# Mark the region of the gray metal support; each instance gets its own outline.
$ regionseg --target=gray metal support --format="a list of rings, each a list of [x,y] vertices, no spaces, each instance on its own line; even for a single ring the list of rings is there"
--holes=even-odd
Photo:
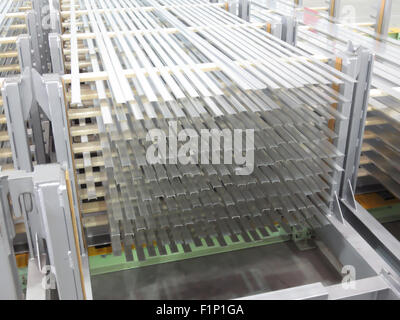
[[[40,73],[45,73],[49,72],[50,57],[48,39],[48,34],[50,30],[50,25],[46,25],[46,19],[49,15],[49,11],[48,0],[32,0],[32,5],[33,11],[35,15],[35,26],[37,34],[37,38],[39,57],[40,61],[41,69]],[[32,38],[34,36],[31,34]],[[50,22],[47,23],[50,24]]]
[[[271,34],[276,37],[282,40],[283,38],[283,26],[282,21],[275,21],[271,23]]]
[[[285,41],[291,45],[296,46],[297,34],[297,21],[295,17],[293,16],[283,16],[282,19],[282,35],[281,40]]]
[[[34,11],[29,11],[27,14],[27,21],[28,31],[31,41],[32,63],[32,67],[36,69],[37,71],[41,73],[45,71],[43,66],[42,65],[41,50],[40,37],[41,37],[38,32],[39,17],[37,15]]]
[[[42,85],[45,93],[43,97],[39,97],[39,103],[48,115],[49,118],[52,122],[54,140],[57,157],[57,162],[63,165],[69,169],[72,177],[74,173],[72,166],[73,162],[73,158],[71,146],[69,142],[68,121],[65,104],[63,88],[61,81],[60,76],[56,74],[50,74],[42,76]]]
[[[2,90],[4,108],[7,121],[7,127],[12,151],[13,155],[14,167],[19,170],[29,171],[33,170],[32,160],[30,148],[28,140],[28,135],[25,124],[27,120],[32,102],[32,91],[30,87],[30,80],[24,82],[24,78],[28,75],[24,74],[21,78],[12,78],[5,81]]]
[[[31,109],[29,122],[32,129],[32,134],[35,147],[35,157],[37,164],[44,164],[48,162],[47,159],[45,149],[45,144],[43,132],[42,121],[41,115],[38,104],[35,102],[33,102]]]
[[[20,70],[24,71],[27,68],[35,68],[39,73],[43,71],[40,56],[40,48],[37,35],[37,16],[35,12],[29,12],[27,17],[28,21],[28,27],[30,35],[19,35],[17,42],[17,46],[19,57]],[[41,113],[36,102],[33,102],[30,111],[30,116],[29,120],[32,131],[35,150],[36,160],[38,164],[42,164],[47,163],[47,159],[45,149],[45,145],[43,133]]]
[[[32,181],[32,172],[14,171],[8,177],[8,186],[10,195],[10,199],[13,205],[13,211],[16,218],[23,217],[27,238],[30,256],[31,259],[36,259],[38,267],[41,269],[43,253],[44,253],[43,236],[43,227],[36,208],[34,205],[34,191]]]
[[[347,147],[347,138],[349,131],[349,126],[351,114],[353,96],[355,88],[355,84],[346,80],[340,87],[339,92],[343,98],[337,105],[337,109],[343,116],[343,118],[335,122],[334,130],[338,137],[332,141],[339,152],[346,155]],[[351,48],[350,50],[337,57],[337,60],[333,62],[340,71],[356,79],[357,69],[357,56]],[[337,183],[330,192],[333,197],[336,194],[340,198],[341,191],[343,172],[336,172],[333,177],[333,178]],[[345,164],[343,157],[335,160],[341,168],[344,168]]]
[[[233,14],[237,16],[238,14],[238,0],[227,0],[226,3],[228,7],[228,11]]]
[[[43,85],[45,89],[45,97],[38,97],[39,103],[45,111],[51,121],[57,158],[57,162],[67,169],[71,180],[72,194],[72,201],[75,212],[79,213],[80,211],[76,187],[74,170],[72,149],[69,138],[68,120],[66,108],[66,104],[64,98],[64,93],[62,83],[59,75],[53,74],[43,76]],[[84,241],[80,232],[79,234],[80,237],[79,242],[81,246],[81,251],[85,253]],[[79,230],[83,230],[80,219],[77,215],[76,222]]]
[[[378,35],[385,37],[388,35],[390,21],[392,8],[392,0],[376,0],[379,2],[376,16],[373,17],[376,18],[375,30]]]
[[[352,186],[352,190],[355,190],[357,181],[360,157],[361,155],[366,120],[368,108],[368,104],[372,73],[374,61],[374,55],[368,50],[360,47],[356,52],[358,58],[356,74],[357,83],[355,87],[355,91],[353,97],[353,102],[350,120],[347,145],[343,179],[342,184],[341,196],[344,197],[349,194],[348,186]]]
[[[242,298],[237,300],[345,300],[349,299],[370,300],[399,300],[399,292],[388,284],[383,274],[377,276],[371,277],[354,281],[353,286],[348,288],[341,284],[337,284],[329,286],[325,286],[321,283],[315,283],[303,286],[275,291]]]
[[[20,69],[21,71],[25,70],[26,66],[32,68],[34,64],[32,54],[31,37],[28,35],[19,35],[16,44],[17,44],[17,48],[19,60]]]
[[[329,5],[328,13],[330,18],[334,21],[335,21],[340,18],[341,2],[341,0],[331,0],[327,1]]]
[[[248,22],[250,18],[250,8],[251,2],[248,0],[239,0],[239,17],[243,19]]]
[[[64,62],[62,50],[62,42],[60,34],[54,33],[50,33],[49,36],[49,40],[50,52],[52,64],[52,73],[56,73],[61,75],[65,73],[64,64]]]
[[[0,179],[0,300],[14,300],[23,298],[23,294],[18,272],[13,245],[13,240],[15,236],[15,231],[9,206],[8,195],[7,177],[3,176]]]
[[[35,173],[33,179],[36,203],[43,221],[49,258],[53,273],[55,274],[57,284],[57,288],[60,299],[65,300],[81,300],[85,298],[83,282],[82,267],[79,258],[79,247],[76,247],[75,237],[78,236],[76,230],[74,230],[68,193],[64,172],[59,165],[48,165],[35,167]]]
[[[59,297],[63,299],[73,300],[91,298],[90,279],[87,279],[88,275],[86,254],[81,254],[79,243],[79,235],[80,231],[75,224],[75,214],[70,205],[70,182],[67,178],[66,171],[58,164],[36,166],[33,172],[13,171],[0,175],[0,269],[1,273],[0,282],[0,298],[7,298],[14,299],[21,298],[21,293],[13,248],[13,241],[15,234],[11,211],[15,216],[24,215],[24,220],[30,245],[30,255],[31,259],[29,264],[30,272],[36,275],[32,292],[28,292],[27,296],[36,296],[37,291],[41,292],[41,273],[46,270],[51,271],[51,278],[55,277],[56,286],[42,289],[57,289]],[[46,246],[42,245],[45,240]],[[42,278],[46,275],[42,273]]]
[[[79,213],[80,211],[76,189],[72,150],[69,138],[68,121],[64,98],[64,92],[61,80],[59,75],[55,74],[40,76],[37,71],[26,69],[23,75],[15,79],[7,79],[2,87],[3,93],[4,107],[7,120],[7,125],[13,156],[14,164],[16,169],[31,172],[33,168],[27,132],[25,123],[29,116],[33,102],[38,104],[46,116],[51,121],[57,158],[57,162],[67,169],[72,181],[72,201],[75,212]],[[79,242],[81,247],[81,251],[85,253],[84,240],[79,232]],[[76,221],[79,230],[82,230],[81,220],[78,213]]]
[[[53,33],[62,34],[61,15],[60,13],[61,9],[59,0],[49,0],[50,21],[50,31]]]
[[[47,161],[44,140],[41,115],[38,104],[33,100],[30,112],[30,119],[29,117],[30,126],[32,129],[33,139],[35,147],[36,162],[39,164],[45,164]],[[19,58],[20,68],[22,70],[33,67],[33,63],[31,55],[32,49],[31,45],[31,41],[32,37],[25,35],[20,35],[17,41],[17,46],[19,54]],[[36,70],[39,72],[42,70]]]

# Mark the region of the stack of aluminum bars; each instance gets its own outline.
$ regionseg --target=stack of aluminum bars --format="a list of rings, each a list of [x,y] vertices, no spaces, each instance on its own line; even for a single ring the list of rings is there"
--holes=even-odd
[[[15,0],[11,1],[2,1],[0,4],[0,77],[3,78],[15,75],[20,73],[20,69],[16,44],[19,35],[27,33],[26,16],[26,11],[31,10],[30,2],[23,0]],[[7,128],[7,123],[3,108],[3,101],[0,99],[0,166],[2,170],[8,170],[13,168],[12,159],[12,155]],[[3,80],[0,80],[0,90],[2,86]],[[1,90],[0,92],[0,97],[1,99]]]
[[[354,46],[362,45],[375,53],[375,60],[370,98],[365,132],[362,158],[360,162],[361,166],[358,185],[360,191],[363,189],[368,191],[370,185],[380,183],[396,197],[400,199],[400,176],[399,172],[400,148],[398,137],[400,133],[400,64],[398,60],[400,53],[400,42],[392,39],[374,40],[374,31],[365,27],[349,26],[338,26],[325,20],[321,20],[311,26],[304,26],[299,28],[298,37],[298,47],[308,53],[329,55],[345,49],[348,41],[352,42]]]
[[[124,244],[126,257],[130,260],[162,255],[176,251],[179,245],[188,253],[195,247],[225,246],[227,237],[233,242],[241,241],[252,242],[267,238],[274,234],[287,234],[317,228],[327,223],[324,216],[330,214],[332,196],[341,169],[335,161],[344,155],[331,143],[337,136],[326,124],[331,120],[342,121],[343,117],[331,105],[342,102],[342,96],[332,89],[332,84],[355,83],[352,79],[319,61],[307,56],[298,56],[298,50],[264,32],[265,23],[249,24],[225,11],[224,4],[212,4],[207,1],[181,0],[72,0],[61,2],[64,31],[62,37],[66,73],[63,77],[65,87],[72,145],[84,223],[88,226],[107,217],[114,254],[121,254],[121,239]],[[251,175],[237,176],[235,165],[223,164],[161,164],[151,165],[145,160],[149,144],[145,139],[150,130],[157,128],[163,130],[171,145],[179,130],[190,129],[199,134],[202,129],[254,129],[255,169]],[[171,136],[168,129],[178,123]],[[134,246],[134,254],[126,249]]]

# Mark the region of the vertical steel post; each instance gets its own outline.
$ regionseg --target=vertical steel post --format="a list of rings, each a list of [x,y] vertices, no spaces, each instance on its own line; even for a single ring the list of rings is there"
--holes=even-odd
[[[38,31],[39,17],[35,11],[29,11],[27,14],[27,21],[28,33],[30,37],[31,45],[32,59],[32,63],[31,67],[39,71],[37,72],[43,73],[45,70],[43,64],[42,66],[41,49],[40,38],[41,36]]]
[[[368,103],[371,84],[371,80],[374,61],[374,55],[368,50],[361,47],[357,50],[357,66],[356,75],[357,83],[355,87],[355,91],[353,97],[353,102],[350,115],[349,131],[348,135],[344,170],[345,168],[341,190],[341,197],[343,198],[351,196],[350,187],[354,191],[356,188],[358,173],[364,135],[366,118],[368,109]]]
[[[355,83],[345,80],[343,84],[338,87],[338,92],[343,98],[337,105],[337,111],[342,114],[343,118],[338,121],[331,121],[329,124],[330,129],[334,131],[337,135],[337,139],[333,139],[333,143],[339,152],[345,155],[347,151],[347,138],[349,131],[349,126],[351,114],[353,96],[355,88]],[[357,57],[353,50],[349,48],[350,49],[339,56],[333,62],[335,69],[344,73],[356,79],[357,63]],[[333,176],[333,180],[338,183],[332,187],[331,194],[332,197],[339,197],[343,179],[343,172],[336,171]],[[339,167],[344,168],[344,157],[336,160]]]
[[[378,11],[377,10],[376,21],[375,30],[378,35],[384,37],[388,35],[390,21],[392,8],[392,0],[379,0]]]
[[[38,105],[36,101],[32,101],[32,105],[30,107],[30,114],[29,121],[32,132],[35,149],[36,160],[38,164],[43,164],[47,163],[47,159],[45,149],[41,113]],[[24,71],[27,68],[34,68],[34,62],[32,60],[32,47],[31,45],[33,36],[24,35],[18,36],[17,46],[19,57],[20,70]],[[39,72],[41,72],[40,68],[35,68]]]
[[[46,101],[42,103],[47,103],[47,107],[43,107],[48,111],[50,120],[51,120],[55,147],[56,150],[57,162],[67,169],[71,181],[72,193],[72,197],[71,201],[75,211],[77,213],[76,222],[79,230],[83,230],[79,214],[80,212],[80,208],[77,194],[72,149],[69,136],[69,128],[66,104],[64,98],[64,89],[59,75],[52,74],[50,75],[44,75],[43,78],[44,87],[46,92]],[[85,252],[85,242],[80,231],[79,236],[79,242],[81,246],[81,252]]]
[[[335,21],[340,18],[340,12],[341,4],[341,0],[329,0],[329,16],[331,19],[331,20]]]
[[[61,9],[59,0],[49,0],[50,22],[50,32],[58,34],[62,33],[61,15],[60,13]]]
[[[13,155],[14,169],[27,171],[29,172],[33,170],[32,158],[28,139],[28,135],[25,123],[28,118],[29,108],[32,104],[32,92],[29,86],[30,82],[26,81],[23,86],[24,78],[13,78],[5,80],[2,90],[2,94],[5,113],[7,121],[7,128],[10,139],[10,142]]]
[[[6,176],[0,176],[0,300],[10,300],[23,299],[22,287],[19,278],[13,244],[13,240],[15,236],[15,230],[9,206],[8,193],[8,184]]]
[[[65,73],[64,62],[64,60],[62,50],[62,40],[60,34],[54,33],[50,33],[49,36],[49,42],[50,52],[52,64],[52,73],[56,73],[61,75]]]
[[[78,230],[75,226],[69,199],[67,182],[64,175],[64,172],[59,165],[47,165],[45,166],[36,166],[33,177],[33,181],[35,192],[35,198],[39,213],[43,222],[48,254],[51,266],[56,278],[57,285],[57,289],[60,299],[65,300],[79,300],[86,299],[82,262],[80,257],[79,240]]]
[[[27,297],[36,297],[38,286],[40,291],[50,289],[57,289],[60,299],[77,300],[91,298],[91,289],[85,287],[90,285],[90,280],[85,282],[87,272],[85,268],[84,255],[82,257],[79,242],[79,230],[75,222],[75,213],[71,205],[71,190],[66,172],[58,163],[53,165],[40,165],[35,167],[33,172],[13,171],[7,174],[0,174],[0,267],[1,274],[0,281],[0,298],[9,299],[18,299],[22,298],[13,245],[15,234],[11,211],[15,214],[23,214],[28,237],[30,244],[30,258],[29,267],[30,273],[35,275],[34,288],[27,288]],[[41,278],[45,277],[44,270],[52,271],[50,277],[55,279],[56,287],[42,288]],[[42,259],[46,255],[50,263],[46,265],[47,259]],[[47,246],[38,246],[45,242]]]
[[[37,42],[38,52],[38,56],[40,60],[40,71],[38,70],[41,74],[49,72],[49,66],[50,60],[49,55],[48,34],[50,30],[50,22],[49,18],[50,8],[47,1],[41,0],[32,0],[32,5],[33,13],[35,17],[34,21],[34,25],[30,26],[32,27],[31,32],[32,32],[34,27],[36,31],[37,37],[32,39],[32,40]]]
[[[248,22],[249,22],[250,16],[250,6],[251,2],[248,0],[239,0],[239,17],[243,19]]]

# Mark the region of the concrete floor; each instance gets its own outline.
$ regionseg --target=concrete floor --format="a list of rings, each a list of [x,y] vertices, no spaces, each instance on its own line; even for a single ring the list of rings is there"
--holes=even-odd
[[[375,15],[377,13],[377,9],[372,8],[381,2],[378,0],[341,0],[342,11],[344,15],[352,14],[354,13],[357,22],[369,22],[374,20],[370,17],[371,13]],[[393,0],[392,14],[390,26],[393,27],[400,27],[400,0]],[[326,6],[326,0],[303,0],[304,6],[309,7],[315,7]]]
[[[318,282],[328,285],[340,283],[341,278],[318,249],[313,249],[306,251],[299,251],[293,242],[282,243],[199,258],[118,272],[92,277],[92,284],[94,299],[229,299]]]

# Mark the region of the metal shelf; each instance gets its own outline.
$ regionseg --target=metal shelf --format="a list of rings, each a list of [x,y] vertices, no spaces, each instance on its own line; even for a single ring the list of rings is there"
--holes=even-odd
[[[201,238],[231,236],[234,240],[239,234],[249,241],[258,240],[257,229],[265,237],[278,227],[291,233],[327,224],[324,215],[329,215],[340,166],[336,162],[343,157],[343,151],[331,144],[338,134],[327,127],[330,121],[340,122],[346,118],[331,105],[346,103],[347,99],[331,88],[332,83],[340,87],[355,80],[264,32],[265,23],[247,23],[224,10],[226,4],[214,4],[204,1],[128,1],[123,6],[117,1],[73,1],[61,2],[62,32],[57,61],[64,61],[63,79],[68,108],[71,139],[84,223],[105,222],[100,213],[106,211],[115,255],[121,253],[120,235],[126,245],[135,244],[136,250],[142,246],[185,244],[188,248]],[[235,177],[235,167],[228,165],[167,165],[149,166],[145,163],[146,135],[154,127],[168,132],[169,124],[176,120],[179,128],[192,130],[233,128],[255,129],[256,169],[252,176]]]

